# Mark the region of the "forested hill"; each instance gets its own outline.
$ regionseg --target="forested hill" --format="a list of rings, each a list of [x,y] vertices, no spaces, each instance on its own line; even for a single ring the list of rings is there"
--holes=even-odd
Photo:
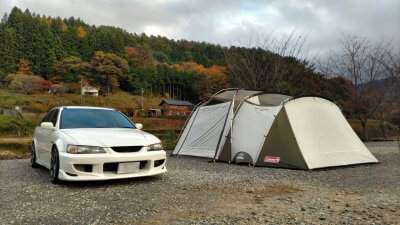
[[[219,89],[236,85],[229,75],[229,71],[225,56],[227,51],[258,51],[259,56],[281,57],[259,49],[229,48],[211,44],[182,40],[174,40],[159,36],[148,36],[144,34],[132,34],[120,28],[88,25],[84,21],[72,17],[68,19],[48,17],[14,7],[10,13],[5,15],[0,24],[0,85],[18,89],[18,82],[12,82],[16,79],[24,80],[22,75],[34,75],[46,79],[39,82],[42,86],[46,85],[59,84],[65,86],[69,91],[73,91],[79,81],[83,79],[92,85],[97,86],[108,93],[118,88],[136,93],[143,88],[149,94],[168,94],[176,99],[203,100]],[[284,88],[290,94],[317,94],[330,95],[329,89],[335,89],[332,85],[340,84],[345,85],[344,81],[329,81],[307,68],[296,60],[286,59],[287,63],[304,71],[300,77],[285,77]]]
[[[14,72],[18,63],[20,58],[27,58],[30,62],[32,68],[36,74],[47,76],[52,72],[51,67],[52,62],[63,59],[64,57],[73,55],[79,57],[85,61],[90,61],[96,51],[101,51],[109,53],[114,53],[123,57],[125,47],[128,46],[144,48],[148,51],[152,51],[154,58],[161,62],[173,63],[189,61],[193,61],[204,66],[209,67],[213,65],[224,65],[224,59],[222,47],[210,44],[186,41],[175,41],[159,36],[148,36],[144,34],[132,34],[122,29],[108,26],[91,26],[79,19],[72,17],[68,19],[54,18],[48,17],[30,12],[28,9],[23,12],[18,8],[14,8],[8,16],[3,17],[1,25],[1,45],[2,52],[1,58],[8,60],[5,62],[2,60],[0,68],[6,72]]]

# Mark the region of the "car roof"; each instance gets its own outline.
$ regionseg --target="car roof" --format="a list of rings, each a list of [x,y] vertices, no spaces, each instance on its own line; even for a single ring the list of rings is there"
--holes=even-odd
[[[75,109],[94,109],[109,110],[116,110],[112,108],[101,107],[85,106],[62,106],[60,107],[56,107],[59,108]]]

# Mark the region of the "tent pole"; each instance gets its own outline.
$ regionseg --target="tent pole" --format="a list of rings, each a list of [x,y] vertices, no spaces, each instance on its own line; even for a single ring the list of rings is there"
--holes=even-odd
[[[214,159],[215,161],[219,150],[219,147],[221,143],[220,143],[223,136],[225,130],[223,129],[219,139],[218,142],[216,150],[214,157]],[[233,111],[235,99],[236,95],[240,89],[237,89],[234,95],[230,106],[229,109],[230,110],[232,110],[232,113],[234,114],[234,109]],[[227,122],[228,116],[229,118],[230,111],[229,112],[228,110],[227,116],[224,123],[224,128],[225,128],[225,126]],[[231,125],[229,129],[232,131],[231,128],[232,130],[232,123],[231,124]],[[233,114],[232,117],[233,118],[234,115]],[[231,118],[231,122],[232,120]]]

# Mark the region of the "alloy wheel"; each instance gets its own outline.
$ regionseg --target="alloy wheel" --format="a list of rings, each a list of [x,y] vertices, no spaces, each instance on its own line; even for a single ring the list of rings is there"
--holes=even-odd
[[[34,158],[36,157],[35,154],[34,144],[32,144],[31,149],[31,164],[33,165],[34,164],[36,159]]]
[[[56,172],[55,172],[57,168],[56,169],[57,163],[57,157],[55,153],[53,151],[53,154],[51,156],[51,163],[50,170],[50,174],[52,178],[56,178],[55,177]]]

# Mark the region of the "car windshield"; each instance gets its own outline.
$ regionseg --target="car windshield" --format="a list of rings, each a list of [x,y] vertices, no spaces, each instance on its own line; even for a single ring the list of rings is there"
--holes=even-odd
[[[95,109],[73,108],[67,108],[62,111],[60,127],[62,129],[85,128],[136,128],[132,122],[125,116],[121,113],[117,111],[113,110],[101,109]]]

